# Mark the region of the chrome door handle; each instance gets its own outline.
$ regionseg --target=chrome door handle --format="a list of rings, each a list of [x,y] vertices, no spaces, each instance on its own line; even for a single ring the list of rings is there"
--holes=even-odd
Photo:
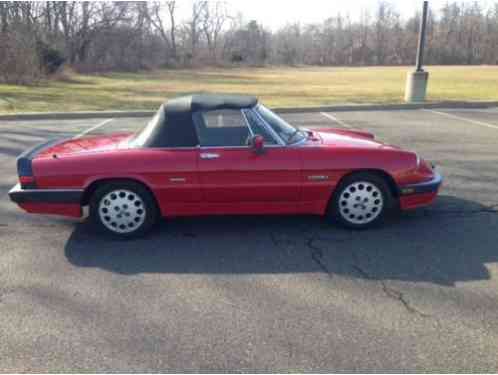
[[[220,157],[220,155],[216,153],[201,153],[200,156],[201,159],[209,160],[216,159]]]

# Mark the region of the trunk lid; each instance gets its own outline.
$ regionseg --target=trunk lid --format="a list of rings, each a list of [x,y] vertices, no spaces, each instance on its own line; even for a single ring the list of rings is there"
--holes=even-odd
[[[131,137],[133,133],[115,133],[110,135],[88,136],[81,138],[75,138],[62,141],[41,150],[36,156],[38,158],[58,156],[57,157],[71,154],[93,152],[97,152],[110,151],[123,146],[126,142]]]

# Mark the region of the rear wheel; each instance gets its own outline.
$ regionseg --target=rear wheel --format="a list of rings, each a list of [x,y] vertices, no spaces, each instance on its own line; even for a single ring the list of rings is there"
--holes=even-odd
[[[158,210],[154,198],[148,190],[140,184],[131,182],[110,182],[98,188],[93,195],[90,202],[90,215],[93,223],[97,225],[98,229],[108,234],[121,238],[132,238],[141,236],[145,234],[149,231],[156,221],[158,216]]]
[[[380,176],[370,173],[358,173],[347,177],[341,182],[337,189],[331,202],[330,213],[336,221],[343,226],[352,229],[366,229],[379,224],[383,221],[392,205],[393,199],[386,181]]]

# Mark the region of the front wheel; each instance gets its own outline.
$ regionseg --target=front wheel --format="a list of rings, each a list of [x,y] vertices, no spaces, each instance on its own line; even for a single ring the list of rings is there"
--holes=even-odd
[[[376,225],[383,221],[391,206],[393,199],[386,181],[382,177],[369,173],[359,173],[347,177],[340,183],[334,195],[330,214],[343,226],[352,229],[366,229]]]
[[[158,212],[154,198],[146,188],[139,184],[131,182],[112,182],[102,186],[95,191],[90,202],[90,215],[93,222],[99,229],[108,234],[121,238],[132,238],[141,236],[147,233],[157,220]]]

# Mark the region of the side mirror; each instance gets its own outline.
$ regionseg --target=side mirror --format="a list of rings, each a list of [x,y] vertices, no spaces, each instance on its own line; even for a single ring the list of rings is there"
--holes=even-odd
[[[257,155],[258,154],[262,154],[264,151],[264,138],[260,135],[256,135],[252,137],[250,143],[251,147]]]

